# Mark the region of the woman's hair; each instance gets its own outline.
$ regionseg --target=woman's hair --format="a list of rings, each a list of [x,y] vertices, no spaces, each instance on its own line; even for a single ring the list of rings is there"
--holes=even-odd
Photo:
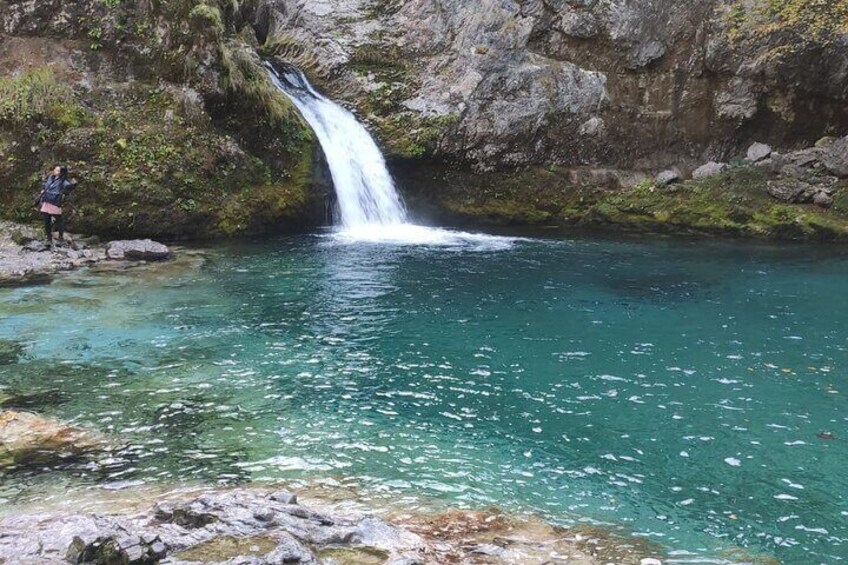
[[[59,178],[64,179],[66,178],[68,174],[68,170],[66,166],[62,165],[57,166],[59,167],[60,171]]]

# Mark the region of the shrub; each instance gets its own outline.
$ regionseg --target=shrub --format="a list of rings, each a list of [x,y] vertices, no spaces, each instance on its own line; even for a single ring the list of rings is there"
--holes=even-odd
[[[40,67],[25,72],[17,76],[0,78],[0,122],[16,127],[23,127],[35,121],[51,121],[67,127],[79,126],[85,120],[85,111],[75,103],[72,88],[57,80],[52,70],[48,67]]]
[[[848,34],[848,0],[732,0],[723,18],[728,26],[730,38],[736,42],[759,42],[776,38],[779,45],[772,51],[772,55],[780,55],[814,44],[828,46],[838,41]]]

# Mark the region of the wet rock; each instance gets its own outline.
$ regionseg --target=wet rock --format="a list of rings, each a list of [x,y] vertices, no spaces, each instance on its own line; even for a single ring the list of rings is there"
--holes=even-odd
[[[839,178],[848,178],[848,135],[834,142],[827,146],[822,159],[822,162],[826,170],[831,174]]]
[[[679,181],[681,178],[681,173],[677,168],[671,169],[660,172],[656,177],[655,182],[656,186],[667,186],[674,183]]]
[[[406,515],[402,526],[362,512],[307,508],[274,500],[277,495],[266,490],[248,488],[207,492],[176,501],[173,494],[146,509],[107,516],[65,512],[0,517],[0,563],[111,563],[127,565],[213,563],[232,565],[324,564],[393,565],[440,565],[444,563],[485,563],[490,564],[549,563],[553,554],[570,556],[568,562],[577,565],[595,565],[599,563],[638,563],[640,558],[659,554],[656,545],[644,540],[620,539],[602,529],[566,531],[532,517],[512,517],[496,512],[452,512],[436,515]],[[163,514],[172,518],[181,512],[209,514],[216,518],[204,525],[195,521],[190,528],[161,518]],[[259,520],[255,516],[268,511],[273,518]]]
[[[506,552],[504,548],[498,546],[493,544],[480,544],[473,549],[472,553],[476,554],[489,556],[496,557],[500,557],[504,556]]]
[[[106,442],[91,432],[29,413],[11,410],[0,411],[0,466],[22,464],[42,464],[64,459],[79,458],[107,448]]]
[[[46,245],[40,232],[33,227],[0,220],[0,286],[15,286],[48,283],[55,273],[94,264],[104,257],[102,249],[88,249],[86,244],[78,244],[74,235],[66,234],[66,242],[55,241],[52,248]]]
[[[134,260],[156,261],[168,259],[171,253],[168,247],[163,244],[147,239],[142,240],[127,240],[113,241],[108,244],[106,250],[106,255],[109,260]]]
[[[719,163],[711,161],[696,169],[692,174],[694,179],[700,179],[712,177],[722,173],[727,169],[727,164],[723,163]]]
[[[769,157],[772,152],[772,148],[765,144],[757,142],[752,144],[747,151],[746,160],[753,163],[759,162]]]

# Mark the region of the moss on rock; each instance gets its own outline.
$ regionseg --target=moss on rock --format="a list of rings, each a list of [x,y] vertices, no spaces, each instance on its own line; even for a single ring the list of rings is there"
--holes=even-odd
[[[98,52],[83,60],[57,62],[64,75],[58,78],[49,64],[0,78],[0,216],[17,221],[36,221],[32,201],[48,168],[57,163],[66,163],[80,182],[71,200],[70,230],[118,236],[209,237],[292,229],[310,221],[320,195],[311,195],[314,137],[289,100],[274,88],[251,41],[252,29],[237,2],[180,0],[149,5],[127,2],[95,3],[78,15],[80,24],[97,30]],[[128,68],[131,77],[119,75]]]
[[[797,205],[780,203],[766,192],[767,174],[756,167],[741,167],[720,175],[661,188],[648,181],[623,190],[611,190],[575,183],[567,171],[557,168],[535,169],[509,174],[466,175],[454,173],[443,173],[423,179],[410,179],[412,206],[420,208],[423,199],[435,201],[438,214],[455,220],[504,225],[547,226],[569,228],[573,227],[622,230],[643,233],[675,233],[723,236],[740,236],[788,240],[848,241],[848,183],[838,187],[833,208],[826,210],[811,204]],[[435,194],[421,195],[425,184],[439,189]]]

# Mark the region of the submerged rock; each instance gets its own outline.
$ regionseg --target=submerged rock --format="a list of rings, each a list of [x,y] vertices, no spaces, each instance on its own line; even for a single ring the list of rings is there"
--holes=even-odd
[[[12,340],[0,339],[0,365],[8,365],[17,363],[19,358],[23,355],[24,350],[24,346],[20,343]]]
[[[113,241],[108,244],[106,250],[106,255],[109,260],[135,260],[156,261],[168,259],[171,253],[168,247],[163,244],[147,239],[142,240],[125,240]]]
[[[91,432],[56,421],[41,417],[31,413],[12,410],[0,411],[0,467],[21,464],[40,464],[53,462],[57,460],[79,458],[106,448],[106,442]]]

